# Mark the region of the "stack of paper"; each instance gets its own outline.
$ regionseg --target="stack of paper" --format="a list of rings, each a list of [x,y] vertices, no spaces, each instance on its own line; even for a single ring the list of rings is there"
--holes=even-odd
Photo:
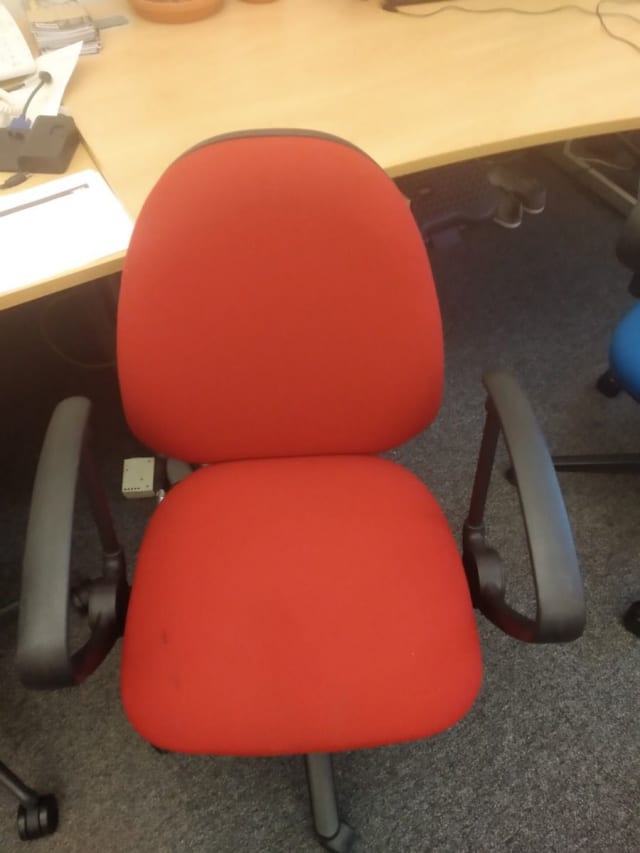
[[[35,72],[48,72],[51,76],[51,82],[44,86],[39,86],[41,81],[37,73],[28,78],[21,86],[9,91],[0,92],[2,99],[0,103],[0,128],[8,126],[12,118],[21,115],[28,102],[26,116],[31,120],[40,115],[53,116],[58,115],[66,87],[77,63],[82,43],[77,41],[75,44],[46,53],[38,57],[35,63]]]
[[[99,33],[92,17],[79,0],[28,0],[26,10],[31,30],[39,47],[43,52],[62,47],[79,41],[83,41],[82,54],[97,53],[101,48]]]
[[[67,275],[78,269],[115,254],[123,253],[127,248],[132,232],[132,221],[102,176],[94,170],[85,170],[0,198],[0,245],[2,249],[2,268],[0,272],[0,297],[13,291]]]

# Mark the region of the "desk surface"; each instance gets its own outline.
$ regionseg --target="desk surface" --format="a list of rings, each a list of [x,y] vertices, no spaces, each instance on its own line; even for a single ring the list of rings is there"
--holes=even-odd
[[[222,132],[255,127],[305,127],[336,133],[363,147],[393,176],[463,159],[573,137],[640,127],[640,101],[635,83],[640,71],[640,53],[606,36],[595,17],[569,11],[534,17],[502,13],[475,15],[451,11],[430,19],[382,12],[376,0],[282,0],[262,6],[227,0],[221,12],[201,22],[179,25],[156,24],[139,19],[123,0],[108,0],[96,10],[125,11],[132,24],[104,32],[104,49],[101,55],[82,58],[66,98],[94,160],[133,216],[165,167],[193,143]],[[608,20],[612,29],[640,42],[640,26],[620,18]],[[521,9],[539,10],[559,5],[557,0],[516,0]],[[640,14],[640,3],[618,4],[613,0],[606,7]],[[495,7],[495,0],[471,0],[475,9]],[[586,8],[595,8],[597,0],[581,0]],[[433,11],[441,4],[413,8]]]
[[[227,0],[221,12],[203,21],[182,25],[153,24],[138,18],[124,0],[97,0],[91,7],[97,17],[123,11],[132,23],[103,33],[103,53],[81,58],[65,98],[82,132],[87,150],[80,148],[71,169],[96,165],[134,217],[160,173],[189,146],[218,133],[257,127],[304,127],[336,133],[361,146],[394,176],[455,161],[568,138],[640,127],[640,101],[635,83],[640,69],[640,53],[606,36],[596,18],[570,10],[534,17],[502,13],[475,15],[451,11],[429,19],[383,12],[376,0],[282,0],[262,6]],[[0,309],[119,270],[122,254],[16,293],[0,296]],[[610,27],[640,44],[640,27],[627,19],[607,18]],[[558,5],[558,0],[515,0],[518,8],[536,11]],[[640,2],[608,1],[606,10],[630,12],[640,17]],[[479,10],[496,6],[495,0],[465,0]],[[581,0],[586,9],[595,9],[596,0]],[[444,3],[414,8],[433,11]]]

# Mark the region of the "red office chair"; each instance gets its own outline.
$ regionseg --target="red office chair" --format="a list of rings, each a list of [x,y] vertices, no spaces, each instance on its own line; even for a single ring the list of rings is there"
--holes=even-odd
[[[443,348],[438,304],[424,245],[403,197],[385,173],[361,150],[335,137],[304,131],[261,131],[220,136],[195,147],[170,166],[151,193],[137,221],[123,275],[118,318],[118,362],[124,409],[133,432],[157,453],[199,465],[161,501],[143,538],[130,601],[123,560],[98,484],[87,439],[89,401],[74,397],[60,404],[49,427],[37,476],[24,565],[18,663],[25,684],[51,688],[84,680],[124,630],[121,684],[125,712],[142,736],[161,749],[190,753],[255,756],[304,753],[316,830],[327,850],[346,851],[353,833],[338,817],[329,753],[428,737],[450,727],[470,709],[481,683],[481,663],[473,603],[510,634],[535,642],[571,640],[581,634],[585,617],[582,585],[568,521],[544,440],[514,379],[495,372],[484,379],[489,393],[487,423],[464,542],[464,562],[436,500],[418,478],[378,454],[421,432],[437,414],[443,381]],[[537,611],[529,620],[505,603],[505,572],[498,556],[484,541],[482,515],[499,429],[503,429],[517,474],[536,583]],[[69,655],[66,637],[71,526],[77,470],[86,473],[105,552],[104,577],[90,584],[87,595],[92,638],[76,655]]]

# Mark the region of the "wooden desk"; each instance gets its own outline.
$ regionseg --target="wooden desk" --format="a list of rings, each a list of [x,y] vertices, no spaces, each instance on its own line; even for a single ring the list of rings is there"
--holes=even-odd
[[[262,6],[227,0],[222,11],[204,21],[181,25],[154,24],[138,18],[123,0],[108,0],[105,9],[125,12],[132,21],[128,27],[105,31],[103,54],[82,59],[66,98],[94,159],[131,214],[136,215],[152,185],[172,160],[193,144],[221,132],[258,127],[301,127],[333,132],[361,146],[394,176],[454,161],[547,142],[640,126],[640,102],[635,85],[640,69],[640,54],[604,34],[596,18],[569,11],[536,17],[508,14],[472,15],[452,11],[434,18],[422,19],[384,12],[374,0],[282,0]],[[640,27],[620,19],[609,19],[612,28],[640,42]],[[557,0],[515,0],[519,8],[537,10],[558,5]],[[496,6],[495,0],[471,0],[475,9]],[[640,2],[618,6],[640,17]],[[586,8],[595,8],[597,0],[581,0]],[[439,3],[419,8],[433,10]]]
[[[570,10],[536,18],[509,14],[472,15],[453,11],[427,20],[381,11],[377,0],[280,0],[263,6],[227,0],[222,11],[204,21],[182,25],[155,24],[139,19],[124,0],[99,0],[90,7],[97,17],[123,11],[131,25],[103,32],[103,53],[81,58],[64,99],[81,129],[88,151],[78,155],[73,168],[82,169],[90,156],[134,218],[160,173],[189,146],[222,132],[259,127],[301,127],[333,132],[363,147],[393,176],[470,158],[565,139],[640,127],[640,104],[635,85],[640,69],[640,55],[627,45],[609,39],[596,19]],[[0,308],[61,289],[121,269],[121,255],[0,299]],[[640,27],[622,19],[607,19],[614,30],[640,43]],[[558,0],[514,0],[518,8],[536,10],[558,6]],[[640,4],[609,1],[606,8],[640,15]],[[478,9],[496,6],[495,0],[466,0]],[[581,0],[586,8],[595,8],[597,0]],[[435,10],[440,3],[418,8]]]

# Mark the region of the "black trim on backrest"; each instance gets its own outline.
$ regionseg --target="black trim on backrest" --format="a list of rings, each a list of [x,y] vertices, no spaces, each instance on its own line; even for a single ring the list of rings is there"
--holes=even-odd
[[[360,153],[373,163],[386,175],[385,170],[365,151],[358,146],[336,135],[323,131],[295,128],[265,128],[263,129],[241,130],[228,132],[214,136],[200,142],[186,150],[173,162],[177,162],[189,154],[209,145],[230,140],[258,137],[294,136],[322,139],[341,144],[351,148]]]

